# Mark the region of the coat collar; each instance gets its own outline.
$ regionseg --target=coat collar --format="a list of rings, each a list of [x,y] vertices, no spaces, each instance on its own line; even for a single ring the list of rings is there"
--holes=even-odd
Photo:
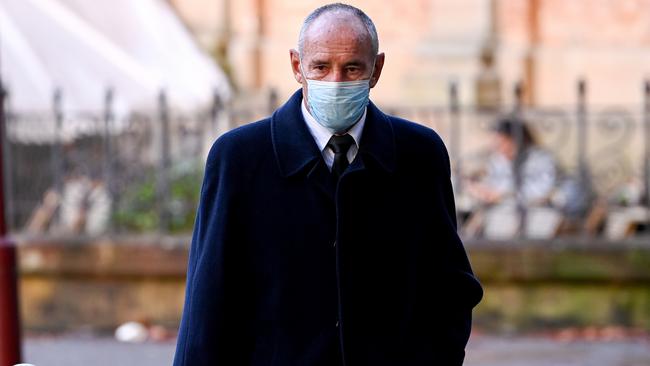
[[[271,134],[275,156],[280,170],[284,177],[288,177],[305,170],[322,156],[301,115],[302,90],[298,89],[286,103],[274,112],[271,118]],[[395,165],[395,144],[392,124],[386,115],[371,102],[368,106],[368,111],[359,149],[360,155],[369,157],[376,161],[380,167],[389,172],[393,172]]]

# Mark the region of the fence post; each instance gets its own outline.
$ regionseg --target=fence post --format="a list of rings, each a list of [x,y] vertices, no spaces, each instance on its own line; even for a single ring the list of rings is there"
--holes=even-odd
[[[523,195],[522,188],[524,183],[523,179],[522,170],[524,164],[525,154],[524,129],[523,122],[523,98],[524,96],[523,83],[520,81],[515,84],[513,92],[514,94],[513,125],[512,123],[514,142],[515,140],[516,152],[512,164],[516,207],[519,219],[518,237],[525,237],[527,232],[527,203]]]
[[[269,92],[268,98],[268,113],[269,115],[273,113],[278,106],[278,94],[276,89],[275,88],[271,88]]]
[[[63,185],[64,161],[62,139],[62,132],[64,115],[62,105],[62,90],[58,88],[54,90],[53,99],[54,130],[53,137],[51,160],[51,165],[53,176],[55,189],[58,194],[62,194]]]
[[[3,188],[4,200],[4,216],[8,234],[11,230],[16,227],[15,206],[14,208],[13,181],[14,174],[11,156],[11,147],[7,132],[10,121],[10,113],[9,109],[10,99],[10,93],[2,84],[0,79],[0,108],[2,108],[0,119],[1,128],[0,135],[2,147],[1,153],[3,158],[2,161],[4,171],[2,184],[4,184]]]
[[[644,87],[643,104],[643,115],[644,137],[645,149],[643,157],[643,172],[645,182],[646,218],[646,225],[650,225],[650,80],[646,80]]]
[[[0,187],[0,365],[12,365],[20,362],[21,356],[21,340],[17,285],[17,262],[15,245],[7,237],[4,207],[4,187]],[[4,181],[3,156],[5,139],[4,134],[6,120],[5,99],[6,94],[0,79],[0,145],[0,186]]]
[[[169,229],[170,220],[168,206],[170,187],[169,178],[170,156],[170,147],[169,114],[166,92],[161,89],[158,102],[160,126],[160,154],[159,167],[156,186],[157,206],[159,222],[159,230],[165,234]]]
[[[587,85],[585,79],[579,79],[577,83],[576,131],[576,148],[577,158],[576,162],[578,171],[578,182],[580,187],[587,189],[590,185],[588,173],[589,171],[587,159],[587,135],[588,133],[586,96],[587,98]]]
[[[449,150],[451,158],[452,168],[452,177],[455,189],[457,194],[460,194],[462,190],[462,181],[461,176],[462,172],[461,167],[461,161],[460,157],[461,153],[460,148],[461,129],[460,110],[460,105],[458,93],[458,83],[452,80],[449,84],[448,94],[449,96],[449,108],[450,148]]]
[[[199,149],[202,161],[204,163],[215,140],[220,134],[220,118],[222,117],[221,112],[221,98],[218,89],[214,88],[212,92],[211,104],[204,119],[202,116],[200,122],[200,132],[201,130],[200,141],[201,145]]]
[[[221,115],[223,108],[223,103],[218,89],[214,88],[212,96],[212,102],[210,111],[211,127],[211,131],[210,135],[213,139],[220,134],[222,130],[219,124],[223,116]]]
[[[112,88],[107,88],[105,92],[104,107],[103,151],[104,155],[103,164],[103,175],[104,185],[108,193],[111,200],[108,225],[109,232],[113,226],[113,215],[115,207],[114,196],[114,186],[112,172],[113,161],[111,141],[111,128],[114,120],[113,107],[114,92]]]
[[[212,94],[212,101],[210,111],[210,119],[212,131],[213,133],[218,130],[218,121],[219,113],[221,109],[221,98],[216,87]]]

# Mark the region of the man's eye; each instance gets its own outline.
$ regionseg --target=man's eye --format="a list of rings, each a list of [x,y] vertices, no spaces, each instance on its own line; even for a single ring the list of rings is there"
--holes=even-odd
[[[326,66],[322,65],[318,65],[314,67],[314,69],[320,71],[324,71],[326,68]]]

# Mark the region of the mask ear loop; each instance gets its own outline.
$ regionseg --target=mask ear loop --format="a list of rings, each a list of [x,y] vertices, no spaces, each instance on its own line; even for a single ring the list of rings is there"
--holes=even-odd
[[[300,64],[299,65],[300,71],[302,75],[303,79],[305,83],[308,83],[308,80],[304,71],[302,61],[302,57],[300,53],[298,52]],[[311,114],[312,109],[311,104],[308,97],[307,99],[303,101],[305,102],[309,113]]]
[[[376,66],[377,55],[375,55],[373,63],[372,71],[370,76],[368,80],[371,81],[373,79],[374,73]]]
[[[298,51],[299,59],[300,62],[299,66],[302,76],[306,83],[307,79],[308,80],[304,71],[302,61],[302,56]]]

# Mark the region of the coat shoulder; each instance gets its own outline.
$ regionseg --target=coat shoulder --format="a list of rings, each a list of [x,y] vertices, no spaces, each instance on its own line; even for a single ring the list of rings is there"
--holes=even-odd
[[[270,117],[262,120],[244,125],[231,130],[220,136],[213,144],[208,155],[207,162],[208,166],[218,161],[225,159],[229,160],[236,159],[241,162],[241,158],[257,153],[260,154],[264,153],[264,145],[271,145],[270,136]]]
[[[417,123],[393,116],[388,116],[393,128],[396,143],[399,149],[403,151],[408,151],[421,156],[427,156],[434,157],[438,159],[449,160],[447,149],[441,137],[435,130]]]

